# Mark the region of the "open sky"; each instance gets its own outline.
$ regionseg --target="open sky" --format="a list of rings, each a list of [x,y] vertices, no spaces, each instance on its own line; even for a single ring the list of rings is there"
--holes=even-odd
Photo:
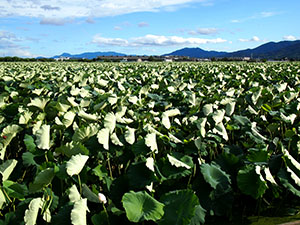
[[[163,0],[46,0],[0,0],[0,56],[11,56],[30,57],[43,56],[47,57],[67,52],[73,54],[85,52],[108,51],[115,51],[127,54],[135,54],[158,55],[171,52],[184,47],[199,47],[206,50],[233,51],[248,48],[253,48],[270,41],[295,40],[300,38],[299,22],[300,18],[300,0],[294,0]]]

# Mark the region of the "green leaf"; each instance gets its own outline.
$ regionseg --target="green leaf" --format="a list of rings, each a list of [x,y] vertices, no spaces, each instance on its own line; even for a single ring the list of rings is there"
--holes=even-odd
[[[173,117],[179,115],[180,115],[180,110],[176,108],[177,109],[174,109],[168,110],[164,112],[168,117]]]
[[[89,156],[78,154],[77,155],[73,155],[69,161],[67,162],[66,167],[67,174],[70,176],[77,175],[80,173],[89,157]]]
[[[8,180],[7,180],[3,182],[3,188],[8,196],[12,198],[16,198],[22,201],[26,200],[25,199],[25,197],[28,193],[28,190],[26,185],[24,185]]]
[[[213,112],[213,104],[207,104],[205,105],[204,105],[202,110],[205,116],[207,116]]]
[[[39,209],[42,207],[42,202],[43,204],[42,198],[33,198],[29,204],[28,208],[25,212],[24,220],[25,224],[26,225],[35,225],[36,223],[37,218]]]
[[[37,175],[34,180],[32,184],[29,185],[29,188],[30,192],[36,192],[40,190],[44,187],[48,185],[52,182],[52,178],[53,179],[55,174],[54,173],[54,169],[52,168],[48,168],[44,170],[43,170],[37,174]]]
[[[115,117],[114,113],[111,112],[107,114],[106,115],[104,119],[104,127],[108,129],[109,129],[109,133],[112,134],[116,126],[116,115]]]
[[[203,164],[199,167],[201,168],[201,172],[206,182],[209,183],[212,188],[216,189],[221,190],[224,192],[228,192],[231,188],[231,181],[229,175],[227,174],[217,166],[213,164],[209,165],[210,164]]]
[[[248,154],[247,159],[251,162],[267,162],[268,160],[268,153],[267,149],[259,149],[251,148],[248,150],[249,156]]]
[[[29,121],[32,117],[33,113],[29,111],[27,111],[23,112],[20,116],[19,120],[19,124],[28,124]]]
[[[228,135],[226,129],[221,121],[220,123],[216,124],[215,128],[213,129],[213,133],[217,134],[221,136],[222,136],[225,141],[228,141]]]
[[[165,212],[161,220],[158,224],[161,225],[170,225],[168,224],[177,225],[188,225],[191,221],[195,214],[196,207],[199,205],[199,201],[197,196],[190,190],[178,190],[167,193],[161,197],[160,201],[164,203],[165,204],[164,211]]]
[[[37,141],[36,139],[37,146],[38,148],[47,150],[50,149],[50,125],[43,124],[45,125],[40,126],[42,127],[36,132]]]
[[[230,103],[226,104],[226,110],[225,108],[226,114],[227,116],[231,116],[233,113],[235,108],[236,102],[228,102]]]
[[[110,223],[111,224],[113,224],[109,222],[106,214],[105,211],[101,211],[100,213],[96,214],[94,214],[91,218],[93,225],[106,225]]]
[[[88,209],[87,206],[87,199],[81,199],[77,201],[76,201],[73,208],[71,212],[71,221],[73,225],[86,225],[86,213]]]
[[[64,115],[62,122],[66,128],[67,128],[72,125],[72,124],[74,120],[76,115],[73,111],[68,111],[70,112],[66,112]]]
[[[291,175],[289,175],[287,171],[282,168],[281,168],[278,173],[277,176],[278,177],[281,184],[291,192],[295,195],[299,197],[300,197],[300,187],[294,183],[293,178],[292,180]]]
[[[82,185],[83,196],[87,198],[87,200],[95,203],[101,203],[101,201],[99,199],[98,195],[97,195],[89,189],[89,187],[85,184]]]
[[[35,155],[30,152],[27,152],[23,153],[22,157],[23,163],[25,166],[29,166],[33,165],[34,166],[38,166],[38,165],[35,161],[34,159]]]
[[[117,133],[114,133],[110,135],[111,142],[115,145],[122,146],[123,146],[123,144],[119,139],[116,134]]]
[[[34,142],[34,138],[31,136],[27,134],[25,134],[24,139],[24,144],[26,145],[26,149],[31,152],[34,152],[36,150],[36,146]]]
[[[234,120],[240,124],[244,126],[249,125],[247,126],[251,126],[251,121],[246,117],[245,116],[233,115]]]
[[[87,139],[97,134],[99,130],[97,126],[98,125],[93,124],[89,124],[88,126],[77,129],[76,129],[74,134],[72,138],[73,141],[78,142],[82,142]]]
[[[62,153],[67,156],[70,157],[73,155],[76,155],[80,153],[84,155],[88,155],[89,154],[89,150],[82,144],[77,142],[75,144],[72,140],[72,142],[65,144],[67,145],[60,146],[60,147],[55,149],[55,152],[58,153]]]
[[[3,204],[6,203],[6,199],[4,195],[2,190],[0,188],[0,209],[2,209]]]
[[[137,189],[139,188],[143,188],[155,181],[156,181],[154,174],[154,173],[151,169],[147,167],[146,162],[139,162],[137,163],[131,164],[128,170],[127,175],[129,179],[129,183],[130,187]]]
[[[167,155],[168,159],[171,164],[172,165],[178,168],[181,167],[183,167],[187,169],[191,169],[191,166],[183,162],[172,156],[168,154]]]
[[[109,132],[110,132],[108,128],[104,128],[100,130],[97,135],[98,141],[101,145],[102,144],[104,149],[109,150]]]
[[[288,168],[289,167],[299,178],[300,176],[300,164],[297,160],[296,161],[293,157],[285,148],[283,151],[283,158]]]
[[[267,188],[267,186],[266,182],[262,176],[260,172],[260,166],[256,166],[248,165],[243,168],[244,169],[239,170],[237,177],[237,183],[239,188],[243,193],[251,196],[256,199],[261,198],[265,192]]]
[[[23,129],[19,126],[14,124],[10,125],[8,125],[8,126],[4,128],[1,134],[0,141],[0,159],[3,160],[4,158],[7,146],[9,145],[11,141],[17,134],[17,133],[21,131]]]
[[[12,160],[8,160],[1,164],[0,167],[0,172],[2,175],[2,181],[3,181],[7,180],[14,169],[18,162],[17,160],[13,159]]]
[[[124,194],[122,198],[123,207],[125,208],[127,218],[132,222],[141,222],[145,220],[159,221],[158,220],[163,216],[164,212],[163,208],[164,204],[161,203],[152,197],[147,193],[143,191],[138,192],[134,192],[132,191]]]
[[[36,98],[32,100],[31,98],[31,102],[27,105],[30,106],[34,106],[42,110],[44,110],[44,109],[46,105],[49,100],[41,98]]]
[[[207,121],[207,118],[201,118],[200,118],[198,123],[197,121],[197,127],[200,131],[202,137],[204,138],[206,134],[205,126]]]
[[[162,115],[162,123],[166,129],[170,129],[171,125],[168,115],[164,112]]]
[[[212,117],[216,124],[217,124],[221,123],[224,118],[225,114],[225,110],[221,109],[223,110],[217,110],[217,111],[213,113]]]
[[[201,205],[197,205],[195,208],[195,215],[191,220],[191,221],[189,225],[200,225],[205,223],[205,218],[206,212],[205,208],[204,210]]]
[[[87,120],[96,121],[98,120],[98,117],[97,116],[93,114],[89,114],[82,110],[81,109],[78,113],[78,116],[83,118]]]
[[[158,150],[156,139],[156,134],[154,133],[149,133],[151,134],[147,134],[145,138],[145,142],[146,146],[147,146],[152,150],[150,151],[154,151]]]
[[[127,126],[126,129],[125,134],[125,138],[126,142],[132,145],[135,141],[135,129],[133,128],[131,128]]]
[[[71,202],[75,203],[76,202],[80,200],[81,198],[80,194],[75,184],[71,186],[69,190],[69,194],[68,196]]]

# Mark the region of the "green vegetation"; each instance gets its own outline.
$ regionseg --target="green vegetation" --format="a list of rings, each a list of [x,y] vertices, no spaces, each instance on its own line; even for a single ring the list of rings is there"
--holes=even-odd
[[[160,224],[176,224],[181,225],[212,224],[220,221],[239,224],[248,222],[247,218],[263,216],[289,216],[292,220],[299,211],[300,177],[299,150],[300,146],[300,96],[299,63],[122,63],[19,63],[0,63],[0,171],[1,175],[0,194],[1,224]]]

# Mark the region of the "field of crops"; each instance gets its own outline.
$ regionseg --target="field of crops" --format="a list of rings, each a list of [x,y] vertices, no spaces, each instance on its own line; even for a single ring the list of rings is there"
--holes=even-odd
[[[300,63],[267,63],[263,64],[237,63],[80,63],[0,63],[0,70],[0,219],[0,224],[95,224],[124,224],[194,225],[214,222],[220,219],[227,221],[255,215],[281,216],[297,214],[300,204],[300,166],[299,162],[300,144]]]

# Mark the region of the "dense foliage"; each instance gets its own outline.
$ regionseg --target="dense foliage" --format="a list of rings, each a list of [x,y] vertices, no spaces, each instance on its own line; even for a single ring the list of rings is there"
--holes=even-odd
[[[0,70],[0,205],[2,220],[0,224],[128,224],[140,223],[147,224],[174,224],[195,225],[221,218],[232,219],[238,215],[242,217],[263,214],[270,215],[275,214],[297,212],[300,194],[300,166],[298,162],[300,143],[300,96],[300,65],[288,63],[251,64],[241,63],[127,63],[120,64],[106,63],[0,63]]]

